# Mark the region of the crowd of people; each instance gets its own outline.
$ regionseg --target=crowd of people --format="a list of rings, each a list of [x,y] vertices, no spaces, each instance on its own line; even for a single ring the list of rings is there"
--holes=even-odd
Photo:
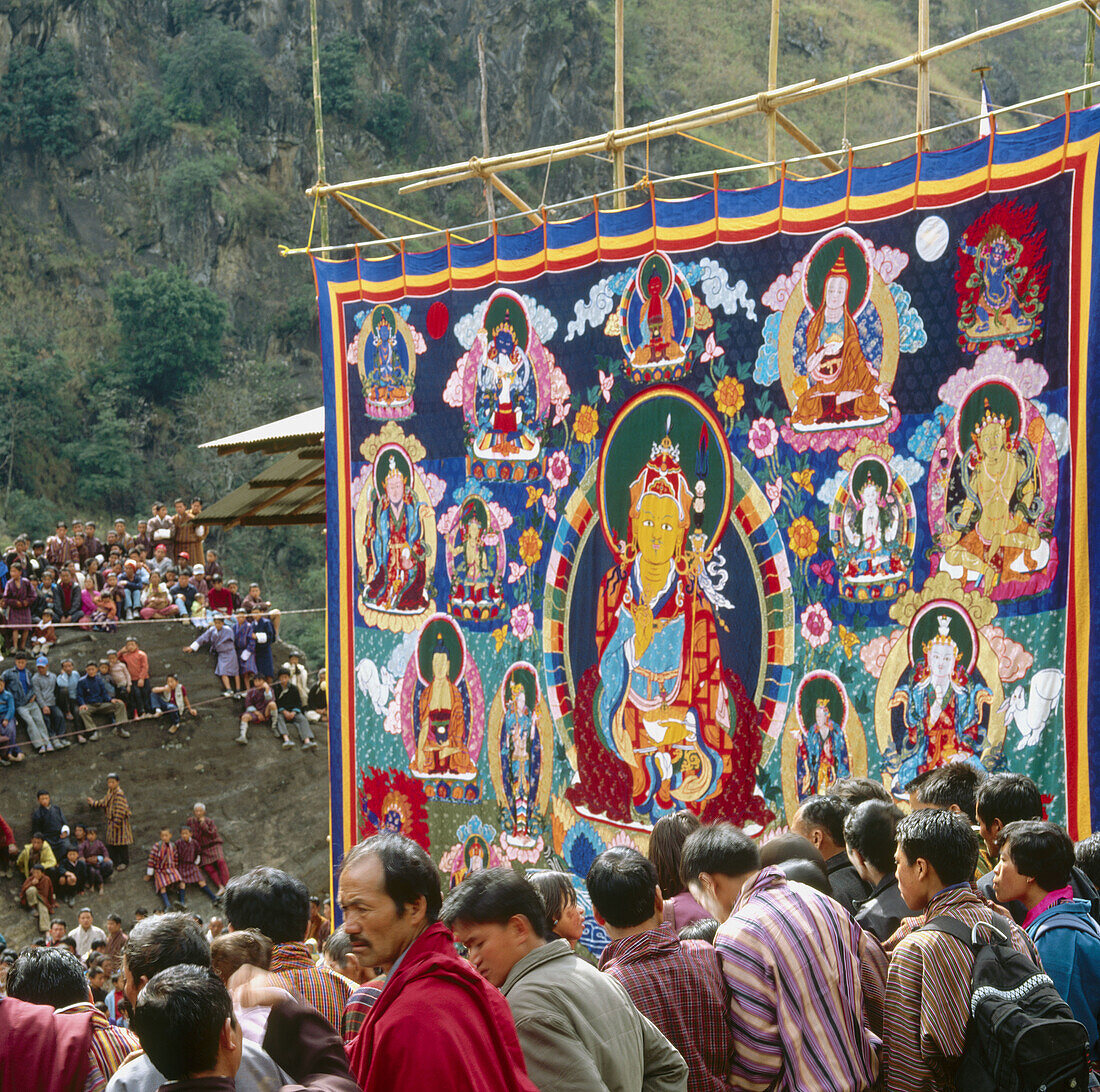
[[[342,864],[337,895],[344,923],[330,934],[327,911],[299,879],[266,866],[228,880],[220,897],[228,932],[216,917],[208,930],[165,898],[165,912],[135,922],[127,936],[117,920],[100,936],[86,907],[74,931],[51,921],[48,938],[10,960],[0,1031],[31,1024],[79,1038],[102,1089],[223,1092],[274,1087],[373,1092],[400,1087],[481,1092],[617,1092],[746,1089],[897,1092],[1000,1087],[1008,1056],[1016,1079],[1038,1066],[1043,1088],[1085,1088],[1100,1061],[1100,835],[1075,845],[1061,827],[1044,819],[1040,789],[1029,777],[952,763],[912,784],[907,815],[874,780],[847,777],[801,803],[784,831],[759,843],[728,823],[703,824],[686,811],[659,819],[645,855],[632,845],[616,845],[594,858],[583,884],[594,915],[610,939],[595,964],[576,951],[585,915],[571,876],[498,867],[474,870],[444,894],[438,870],[422,847],[401,834],[380,833],[351,848]],[[107,1028],[124,1029],[139,1052],[106,1073],[100,1039]],[[104,980],[93,969],[121,957],[115,1001],[92,1016]],[[167,854],[181,846],[166,827],[159,843]],[[1002,988],[977,985],[995,964]],[[46,995],[43,985],[71,980],[71,989]],[[169,873],[164,891],[188,885]]]
[[[268,724],[287,750],[297,745],[289,736],[293,729],[305,751],[316,747],[312,724],[324,718],[328,693],[323,669],[312,683],[297,654],[276,668],[274,652],[282,615],[264,596],[258,583],[251,583],[242,598],[237,579],[225,578],[215,550],[205,550],[200,500],[187,505],[180,498],[171,517],[164,503],[154,503],[151,519],[139,521],[135,536],[119,518],[104,540],[97,538],[95,522],[74,520],[71,535],[65,521],[59,521],[54,535],[43,541],[19,535],[0,561],[3,615],[0,637],[13,663],[0,677],[0,767],[25,760],[19,733],[38,756],[94,739],[104,726],[128,738],[127,720],[165,716],[169,736],[178,733],[182,715],[199,715],[175,671],[153,680],[147,657],[132,629],[104,658],[85,661],[58,657],[59,634],[92,630],[114,633],[120,625],[137,620],[177,620],[199,634],[182,649],[187,654],[207,648],[224,696],[245,699],[238,741],[245,744],[249,724]]]

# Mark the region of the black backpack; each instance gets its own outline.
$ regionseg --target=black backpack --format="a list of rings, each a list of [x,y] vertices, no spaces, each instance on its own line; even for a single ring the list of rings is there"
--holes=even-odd
[[[1051,979],[1031,959],[1012,948],[1006,920],[1003,927],[991,920],[972,927],[956,918],[938,915],[920,929],[950,934],[975,953],[971,979],[971,1006],[963,1054],[955,1078],[956,1088],[969,1092],[1082,1092],[1089,1087],[1088,1041],[1084,1026],[1074,1019],[1071,1009],[1056,990]],[[979,940],[980,930],[993,934],[992,941]]]

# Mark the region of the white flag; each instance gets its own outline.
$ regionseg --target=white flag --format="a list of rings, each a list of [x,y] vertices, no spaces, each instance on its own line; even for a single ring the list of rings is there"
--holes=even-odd
[[[981,103],[979,127],[979,139],[990,136],[992,129],[990,121],[990,102],[989,93],[983,76],[981,84]]]

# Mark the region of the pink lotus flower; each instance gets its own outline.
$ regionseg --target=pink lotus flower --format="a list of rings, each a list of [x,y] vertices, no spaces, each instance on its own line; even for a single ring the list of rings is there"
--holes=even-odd
[[[811,647],[818,648],[827,643],[832,627],[832,621],[825,607],[819,603],[814,603],[807,607],[801,614],[801,630],[803,638],[808,641]]]
[[[771,418],[762,417],[753,421],[748,433],[748,445],[757,458],[768,458],[774,453],[779,437],[778,430]]]
[[[513,636],[518,640],[523,641],[533,634],[534,626],[534,616],[530,605],[525,603],[520,605],[513,609],[511,619],[511,628]]]
[[[776,512],[782,500],[783,482],[783,477],[778,477],[772,482],[765,484],[765,492],[769,502],[772,512]]]
[[[559,490],[568,484],[572,471],[571,463],[566,453],[562,451],[555,451],[550,456],[547,462],[546,476],[555,490]]]

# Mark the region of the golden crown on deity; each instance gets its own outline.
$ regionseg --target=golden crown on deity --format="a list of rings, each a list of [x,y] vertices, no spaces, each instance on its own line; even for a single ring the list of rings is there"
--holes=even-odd
[[[630,493],[633,511],[637,511],[642,497],[649,495],[670,497],[675,501],[681,522],[686,520],[686,514],[692,498],[692,492],[681,466],[679,445],[673,444],[669,435],[671,424],[670,420],[666,428],[666,436],[659,442],[652,445],[650,458],[631,484]]]
[[[405,479],[404,471],[398,465],[395,456],[391,454],[388,460],[388,464],[384,480],[388,482],[395,477],[400,478],[403,482]]]
[[[525,694],[525,687],[519,683],[513,683],[510,687],[510,693],[513,698],[517,697],[522,694]]]
[[[1006,414],[997,414],[991,409],[988,398],[984,398],[984,411],[972,430],[972,439],[976,441],[987,426],[995,423],[1001,425],[1004,429],[1007,437],[1011,437],[1013,430],[1013,422]]]
[[[931,648],[939,646],[951,648],[957,657],[959,653],[958,645],[950,633],[951,619],[949,615],[937,615],[938,632],[923,644],[923,650],[926,654]]]
[[[511,316],[510,309],[506,309],[502,320],[493,326],[490,332],[493,339],[500,333],[505,331],[512,335],[513,341],[516,341],[516,332],[511,320]]]
[[[830,709],[830,704],[828,698],[822,697],[817,699],[816,704],[816,708],[820,709],[821,708]]]

